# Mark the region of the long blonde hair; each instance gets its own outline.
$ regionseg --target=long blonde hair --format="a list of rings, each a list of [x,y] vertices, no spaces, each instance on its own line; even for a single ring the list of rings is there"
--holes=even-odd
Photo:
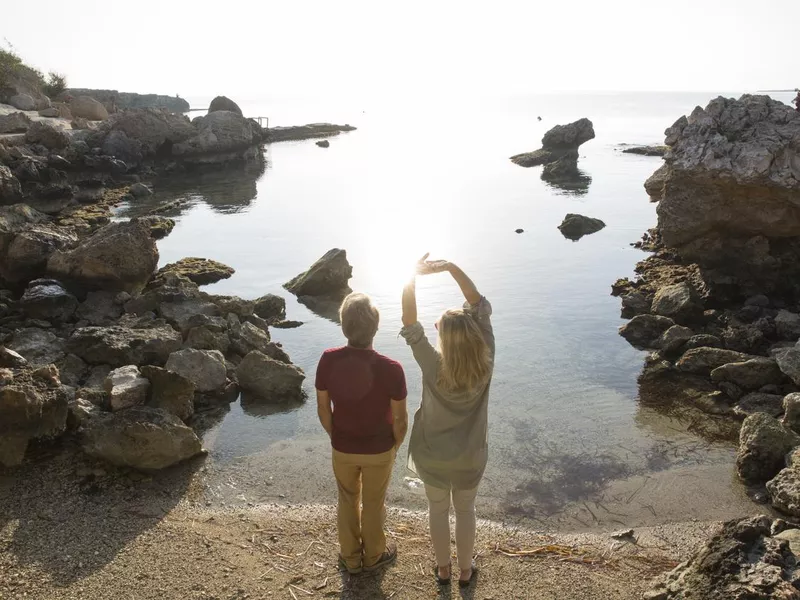
[[[437,382],[439,387],[446,391],[455,393],[474,390],[486,383],[492,373],[492,361],[490,351],[481,331],[473,316],[462,309],[450,309],[443,314],[438,324],[439,336],[439,350],[441,359]]]

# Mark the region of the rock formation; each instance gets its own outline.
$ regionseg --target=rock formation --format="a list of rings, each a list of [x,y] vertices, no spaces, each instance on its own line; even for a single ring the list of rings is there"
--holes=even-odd
[[[305,272],[298,275],[283,285],[288,291],[298,296],[334,296],[342,298],[352,291],[347,283],[352,276],[352,268],[348,262],[345,250],[334,248],[329,251],[319,259]]]
[[[599,231],[605,227],[605,223],[599,219],[587,217],[582,215],[570,213],[566,215],[563,222],[557,227],[566,238],[576,241],[585,236]]]
[[[225,96],[216,96],[210,103],[208,109],[208,113],[220,111],[226,111],[233,112],[243,117],[243,112],[236,102]]]
[[[800,531],[778,520],[774,521],[764,515],[727,522],[711,540],[687,560],[658,580],[655,586],[642,597],[646,600],[726,600],[739,599],[766,600],[772,598],[796,599],[799,595],[795,584],[800,576],[798,572],[796,541],[800,539]]]
[[[577,170],[578,150],[579,146],[595,137],[592,121],[586,118],[581,119],[566,125],[557,125],[547,132],[542,139],[542,148],[533,152],[519,154],[511,157],[512,162],[524,167],[531,167],[541,165],[559,164],[554,168],[557,173],[563,174],[572,169]]]
[[[110,114],[127,109],[142,108],[163,108],[172,112],[181,113],[189,111],[190,105],[186,100],[179,97],[153,94],[142,94],[98,89],[70,88],[62,95],[79,96],[88,96],[100,102]]]

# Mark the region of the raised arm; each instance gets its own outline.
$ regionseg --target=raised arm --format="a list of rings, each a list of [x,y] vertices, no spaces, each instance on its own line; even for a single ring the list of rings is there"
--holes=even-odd
[[[472,280],[466,275],[466,273],[453,263],[447,263],[447,270],[452,276],[460,288],[467,302],[471,305],[475,305],[481,300],[481,296]]]
[[[404,326],[410,326],[418,321],[415,285],[415,276],[411,279],[404,288],[402,296],[402,322]]]

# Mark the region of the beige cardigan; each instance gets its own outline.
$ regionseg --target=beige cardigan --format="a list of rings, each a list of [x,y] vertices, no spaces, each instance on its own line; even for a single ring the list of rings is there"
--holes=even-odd
[[[488,427],[488,405],[491,376],[483,386],[478,389],[462,393],[450,393],[439,389],[437,383],[440,355],[428,340],[421,323],[417,322],[402,329],[401,334],[410,346],[414,356],[422,371],[423,382],[422,401],[415,415],[409,442],[408,468],[419,476],[425,484],[442,489],[467,490],[477,488],[486,467],[488,453],[487,435]],[[492,311],[491,305],[484,297],[474,306],[465,304],[465,309],[471,311],[482,331],[494,361],[495,341],[490,318]]]

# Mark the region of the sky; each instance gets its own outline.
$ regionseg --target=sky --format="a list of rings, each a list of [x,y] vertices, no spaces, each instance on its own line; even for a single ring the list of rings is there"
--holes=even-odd
[[[34,11],[24,2],[0,0],[0,40],[5,38],[27,62],[45,72],[52,70],[66,74],[70,85],[185,96],[261,94],[290,97],[320,94],[397,96],[528,93],[562,91],[661,91],[753,90],[800,87],[800,43],[797,26],[800,21],[800,0],[646,0],[454,1],[248,0],[140,0],[133,2],[82,0],[36,0]]]

